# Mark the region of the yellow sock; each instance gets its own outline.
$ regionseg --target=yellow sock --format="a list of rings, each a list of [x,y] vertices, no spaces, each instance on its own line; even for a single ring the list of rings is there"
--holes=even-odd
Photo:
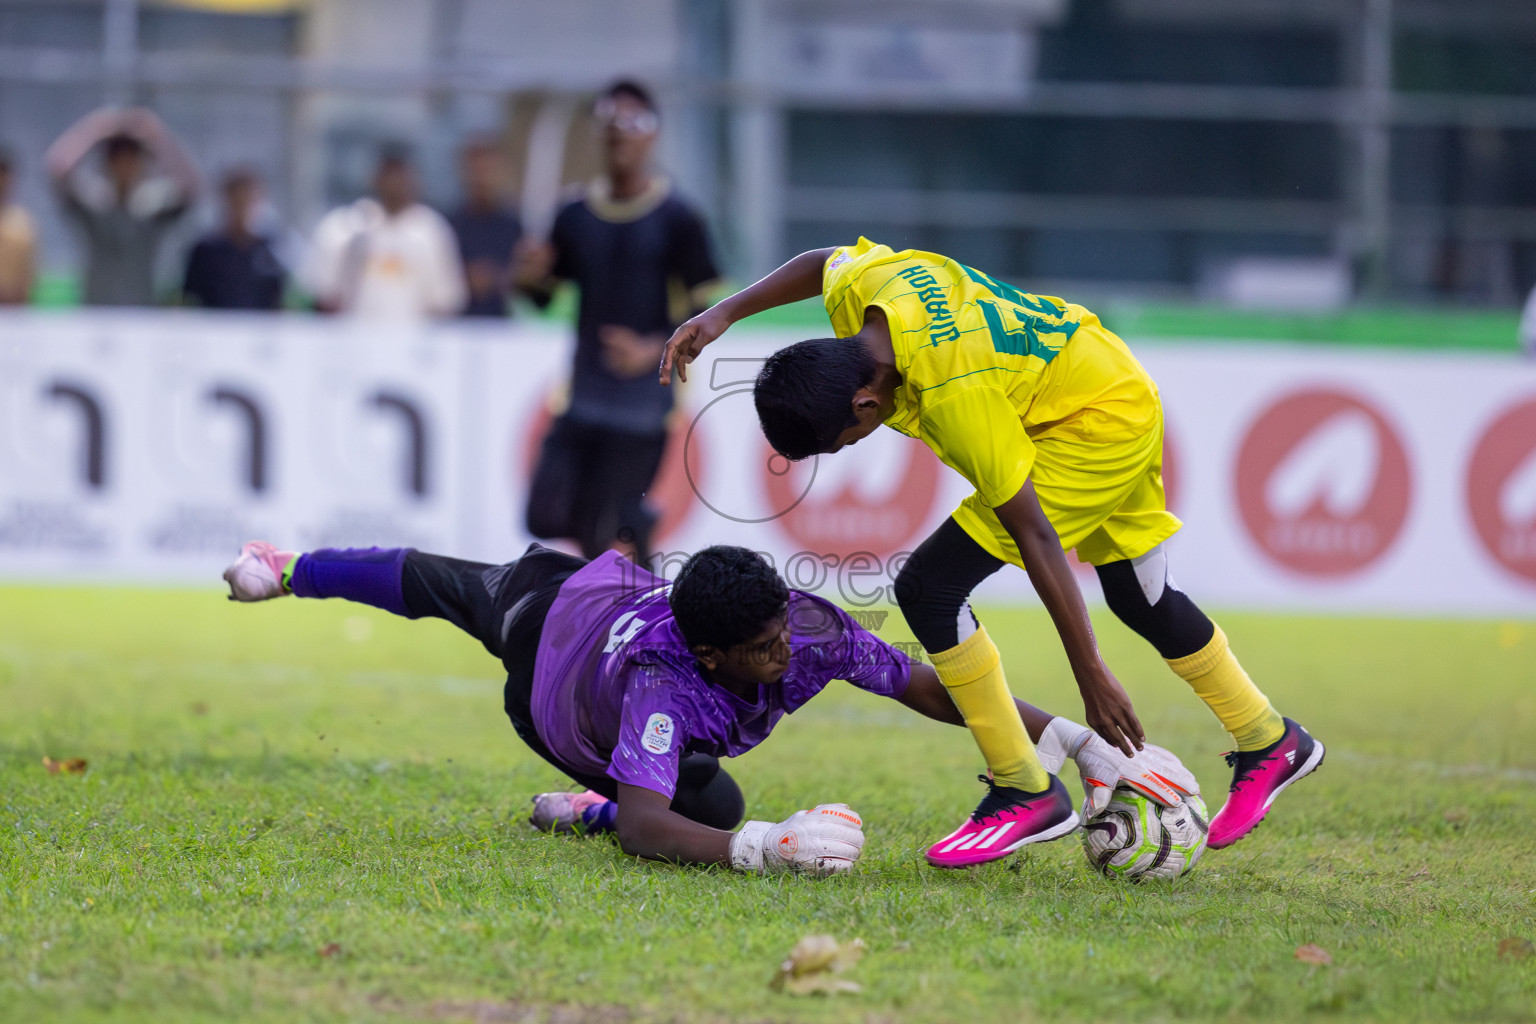
[[[1185,657],[1167,661],[1171,669],[1190,684],[1195,693],[1207,704],[1233,738],[1239,750],[1256,750],[1272,744],[1283,735],[1284,727],[1281,717],[1255,685],[1232,653],[1226,636],[1218,625],[1211,641],[1200,651]]]
[[[965,720],[986,761],[995,783],[1031,792],[1038,792],[1050,787],[1049,776],[1041,764],[1022,722],[1006,682],[998,651],[983,627],[978,626],[977,632],[953,648],[930,655],[937,674]]]

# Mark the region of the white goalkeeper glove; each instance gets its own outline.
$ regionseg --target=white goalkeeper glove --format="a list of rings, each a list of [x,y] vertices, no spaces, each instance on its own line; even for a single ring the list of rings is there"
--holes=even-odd
[[[765,874],[786,871],[795,871],[824,876],[848,871],[860,855],[864,841],[861,818],[845,804],[835,803],[798,811],[780,824],[749,820],[733,835],[730,845],[731,866],[738,871]]]
[[[1057,716],[1046,728],[1037,747],[1038,756],[1047,771],[1057,775],[1068,756],[1076,762],[1085,792],[1085,816],[1095,816],[1107,806],[1117,785],[1126,785],[1162,806],[1177,806],[1185,795],[1199,794],[1198,782],[1170,751],[1149,743],[1131,759],[1085,726]]]

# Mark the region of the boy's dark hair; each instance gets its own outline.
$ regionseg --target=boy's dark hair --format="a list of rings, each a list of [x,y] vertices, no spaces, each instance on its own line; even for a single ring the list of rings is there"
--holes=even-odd
[[[672,587],[669,603],[676,622],[690,648],[705,645],[724,651],[756,636],[786,611],[789,591],[783,579],[761,555],[739,546],[715,545],[695,553],[682,567]]]
[[[858,422],[851,411],[854,394],[874,381],[877,362],[857,337],[801,341],[773,354],[765,362],[754,383],[754,399],[763,433],[774,450],[793,462],[833,450],[838,435]]]
[[[631,79],[620,79],[610,84],[600,96],[604,99],[615,99],[621,96],[630,98],[640,103],[653,113],[657,113],[658,109],[652,94],[643,84]]]
[[[0,144],[0,172],[8,172],[15,169],[15,159],[12,152],[8,146]]]

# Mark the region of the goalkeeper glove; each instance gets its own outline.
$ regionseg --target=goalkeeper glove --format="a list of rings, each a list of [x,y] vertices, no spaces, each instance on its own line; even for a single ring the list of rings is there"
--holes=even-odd
[[[1177,806],[1185,795],[1199,794],[1198,782],[1177,758],[1164,748],[1149,743],[1133,758],[1129,758],[1088,728],[1058,716],[1048,724],[1037,747],[1038,756],[1047,771],[1057,775],[1068,756],[1076,762],[1085,792],[1085,817],[1091,817],[1101,812],[1108,804],[1116,787],[1126,785],[1162,806]]]
[[[859,857],[864,843],[861,818],[845,804],[835,803],[798,811],[780,824],[749,820],[732,838],[730,845],[731,866],[738,871],[766,874],[787,871],[803,872],[820,876],[847,872]]]

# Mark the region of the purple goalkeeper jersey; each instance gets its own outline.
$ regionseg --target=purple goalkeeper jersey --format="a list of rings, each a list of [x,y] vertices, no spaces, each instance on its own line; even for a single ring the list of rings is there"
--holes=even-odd
[[[734,757],[762,743],[783,715],[794,712],[836,678],[867,691],[895,698],[906,692],[911,664],[904,654],[870,634],[839,608],[807,592],[789,592],[790,665],[778,684],[760,687],[756,702],[745,702],[703,678],[672,616],[666,581],[611,552],[594,560],[563,583],[545,621],[536,656],[532,701],[535,728],[550,751],[570,768],[674,796],[680,757],[687,752]]]

